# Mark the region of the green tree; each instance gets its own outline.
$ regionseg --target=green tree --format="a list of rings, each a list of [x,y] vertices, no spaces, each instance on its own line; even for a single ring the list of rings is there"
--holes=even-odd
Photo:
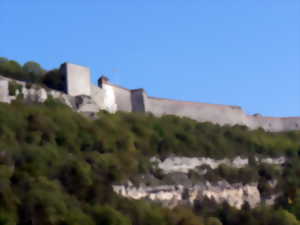
[[[273,217],[272,220],[271,224],[282,225],[300,225],[300,223],[293,214],[292,214],[285,210],[280,210],[276,212]]]
[[[42,82],[44,84],[48,87],[54,89],[61,91],[65,91],[65,79],[62,75],[58,69],[53,70],[49,71],[44,75]]]
[[[30,62],[26,62],[23,66],[23,70],[28,73],[33,73],[34,75],[38,75],[42,76],[45,72],[45,71],[41,66],[39,63],[32,61],[28,61]]]
[[[131,224],[129,218],[121,214],[121,213],[114,209],[108,206],[97,206],[94,210],[94,217],[97,225],[129,225]]]

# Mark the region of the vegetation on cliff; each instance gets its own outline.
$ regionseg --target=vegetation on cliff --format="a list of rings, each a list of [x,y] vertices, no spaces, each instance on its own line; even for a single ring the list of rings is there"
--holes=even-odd
[[[22,65],[18,62],[14,60],[10,60],[4,57],[0,57],[0,75],[17,80],[24,81],[31,83],[36,83],[40,85],[44,85],[50,88],[62,91],[64,91],[64,85],[63,76],[61,76],[59,69],[55,69],[47,71],[38,63],[33,61],[29,61]]]
[[[25,105],[17,100],[10,105],[0,103],[0,224],[14,224],[25,225],[34,224],[73,225],[77,224],[94,225],[125,225],[129,224],[140,225],[216,225],[220,224],[229,225],[266,225],[277,224],[288,225],[292,224],[299,225],[300,213],[300,168],[299,164],[300,132],[268,133],[261,130],[250,131],[245,126],[223,127],[206,123],[198,123],[189,119],[172,116],[155,117],[151,115],[127,113],[110,114],[106,112],[100,112],[98,120],[90,120],[74,112],[66,106],[49,99],[45,104]],[[215,205],[209,201],[196,204],[194,209],[180,207],[170,210],[150,202],[124,199],[112,192],[111,184],[126,180],[131,176],[151,170],[149,157],[153,155],[164,157],[171,154],[190,156],[231,157],[239,155],[287,156],[289,160],[282,172],[278,173],[269,168],[254,171],[256,179],[266,179],[270,176],[275,176],[281,183],[280,187],[283,194],[274,208],[262,207],[251,210],[246,204],[241,211],[234,209],[227,205]],[[227,168],[221,168],[213,174],[220,176],[234,176],[229,179],[239,179],[239,175]]]

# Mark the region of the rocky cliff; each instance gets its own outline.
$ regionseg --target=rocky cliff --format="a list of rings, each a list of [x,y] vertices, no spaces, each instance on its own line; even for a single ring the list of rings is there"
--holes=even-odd
[[[215,182],[211,182],[207,180],[191,178],[188,174],[192,172],[204,175],[207,171],[207,168],[212,169],[216,169],[223,164],[235,168],[242,168],[249,165],[249,158],[238,157],[231,159],[226,159],[218,160],[210,158],[184,157],[169,157],[163,160],[153,157],[151,159],[154,168],[158,169],[165,177],[158,181],[153,175],[142,175],[137,179],[113,186],[115,192],[124,197],[134,199],[146,199],[158,202],[169,207],[174,207],[178,205],[185,204],[193,205],[194,203],[200,204],[204,201],[211,201],[217,204],[226,202],[230,205],[239,209],[246,203],[253,208],[263,203],[268,205],[272,205],[278,193],[274,193],[268,196],[260,194],[259,186],[257,182],[244,183],[240,182],[236,183],[230,183],[225,180],[220,180]],[[255,160],[257,164],[267,164],[280,166],[286,162],[285,157],[273,158],[260,158],[256,157]],[[276,181],[273,181],[268,183],[272,188],[276,188]]]

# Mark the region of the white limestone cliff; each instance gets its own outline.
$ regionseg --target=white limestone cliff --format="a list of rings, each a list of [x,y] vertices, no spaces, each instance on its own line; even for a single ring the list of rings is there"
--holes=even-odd
[[[173,156],[175,157],[168,157],[162,161],[156,157],[153,157],[149,160],[153,163],[156,164],[159,169],[165,174],[177,172],[186,173],[197,168],[205,165],[210,167],[211,169],[215,169],[223,164],[236,168],[241,168],[247,166],[249,162],[248,158],[243,158],[239,156],[232,159],[219,159],[221,160],[211,158],[201,157],[179,157]],[[286,161],[285,157],[271,158],[260,158],[262,159],[256,157],[255,160],[259,163],[275,164],[278,165],[282,164]]]
[[[148,187],[146,186],[120,185],[114,185],[113,188],[116,193],[124,197],[134,199],[148,199],[154,201],[160,202],[165,205],[171,207],[184,203],[194,204],[194,201],[198,200],[201,202],[205,198],[214,201],[219,204],[226,202],[230,205],[239,209],[240,209],[246,201],[252,208],[258,205],[261,201],[261,197],[256,183],[244,185],[240,184],[229,184],[223,181],[216,184],[212,184],[208,182],[201,184],[195,185],[191,187],[185,187],[182,185],[175,185],[153,186]]]
[[[196,200],[200,203],[205,199],[209,199],[219,204],[226,202],[230,205],[239,209],[240,209],[246,201],[252,209],[263,202],[267,205],[273,205],[278,193],[270,196],[266,199],[266,196],[262,197],[259,191],[257,183],[249,183],[245,184],[239,183],[229,183],[224,180],[214,183],[206,181],[187,182],[188,177],[187,174],[190,171],[199,171],[199,167],[204,165],[214,169],[218,168],[222,164],[224,164],[236,168],[242,168],[249,165],[249,159],[238,156],[232,159],[225,159],[217,160],[212,158],[196,157],[168,157],[163,160],[153,157],[149,160],[153,163],[153,168],[158,168],[163,173],[165,177],[169,177],[175,174],[177,180],[171,184],[160,183],[166,180],[161,180],[159,184],[152,184],[144,185],[149,182],[149,177],[142,175],[143,179],[139,179],[139,183],[135,182],[135,184],[129,181],[125,184],[113,185],[113,190],[118,194],[124,197],[134,199],[146,199],[159,202],[168,207],[173,207],[182,204],[193,204]],[[276,165],[281,165],[286,162],[286,157],[270,158],[261,158],[255,157],[256,163],[260,164],[260,163]],[[274,180],[269,182],[270,187],[275,188],[277,184],[277,180]],[[179,174],[184,175],[185,179],[183,179]]]

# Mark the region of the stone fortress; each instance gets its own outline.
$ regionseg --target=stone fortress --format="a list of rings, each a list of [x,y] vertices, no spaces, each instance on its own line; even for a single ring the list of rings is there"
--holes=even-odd
[[[238,106],[234,106],[181,101],[152,97],[148,96],[144,89],[137,89],[131,90],[111,83],[108,78],[103,76],[98,79],[98,86],[91,83],[91,72],[89,68],[82,66],[69,63],[65,63],[60,66],[61,73],[64,77],[65,83],[65,88],[64,93],[52,90],[39,89],[39,90],[26,89],[26,83],[18,81],[23,87],[21,92],[25,98],[41,102],[45,101],[49,95],[55,98],[59,98],[68,105],[80,112],[94,113],[100,110],[106,110],[112,113],[117,111],[134,112],[149,112],[156,116],[159,116],[167,114],[190,118],[200,122],[210,122],[221,125],[245,125],[251,129],[262,128],[268,131],[276,132],[294,130],[300,130],[300,117],[265,117],[258,114],[252,115],[248,115]],[[0,77],[0,101],[5,102],[10,102],[15,96],[8,96],[8,83],[11,79]]]

